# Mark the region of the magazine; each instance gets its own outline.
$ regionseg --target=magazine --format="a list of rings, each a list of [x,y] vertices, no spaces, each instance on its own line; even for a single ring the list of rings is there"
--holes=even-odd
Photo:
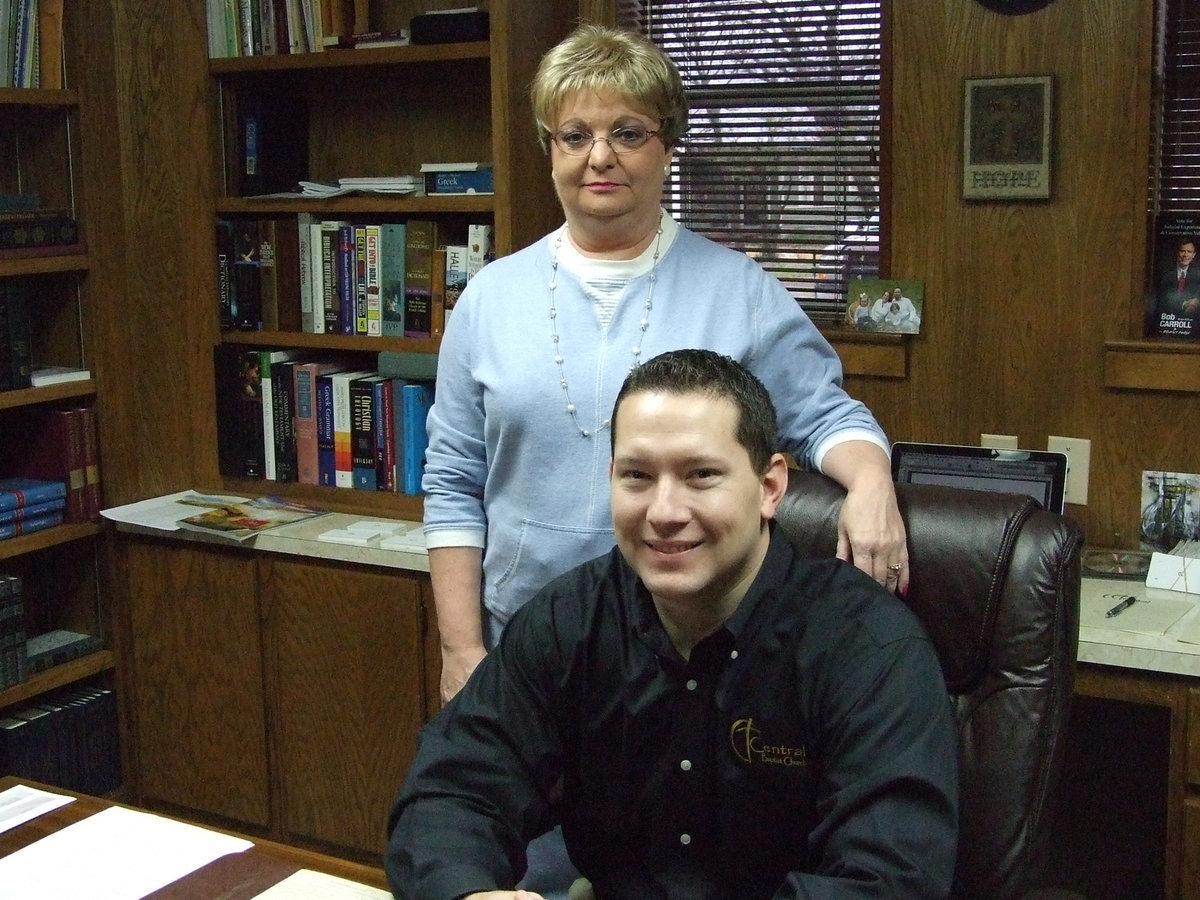
[[[1190,215],[1165,214],[1158,217],[1155,224],[1147,290],[1147,336],[1177,338],[1200,338],[1200,290],[1200,261],[1197,257],[1197,242],[1200,238],[1200,216]]]
[[[206,507],[207,511],[180,519],[179,524],[181,528],[217,535],[243,542],[266,530],[328,514],[325,510],[275,496],[267,496],[246,500],[238,498],[195,494],[180,498],[179,502],[189,505]]]

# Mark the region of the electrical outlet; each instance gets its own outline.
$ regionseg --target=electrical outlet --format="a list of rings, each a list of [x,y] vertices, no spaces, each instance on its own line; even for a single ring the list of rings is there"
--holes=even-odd
[[[1068,465],[1065,499],[1066,503],[1081,505],[1087,504],[1090,463],[1090,440],[1086,439],[1050,436],[1047,441],[1047,450],[1066,453]]]
[[[981,447],[996,449],[1018,449],[1018,436],[1012,435],[981,433],[979,443]]]

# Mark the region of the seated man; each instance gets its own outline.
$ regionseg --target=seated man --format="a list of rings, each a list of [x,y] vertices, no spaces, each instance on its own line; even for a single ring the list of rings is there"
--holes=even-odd
[[[386,868],[394,893],[405,900],[537,900],[538,894],[513,889],[523,874],[527,841],[561,822],[571,860],[589,880],[597,900],[750,900],[793,897],[936,898],[949,893],[957,843],[957,736],[936,653],[912,611],[863,573],[838,559],[803,559],[770,521],[787,485],[786,463],[775,447],[776,415],[763,385],[738,363],[710,351],[682,350],[660,355],[630,373],[613,407],[610,489],[617,548],[553,581],[517,614],[463,689],[423,730],[419,750],[390,818]]]

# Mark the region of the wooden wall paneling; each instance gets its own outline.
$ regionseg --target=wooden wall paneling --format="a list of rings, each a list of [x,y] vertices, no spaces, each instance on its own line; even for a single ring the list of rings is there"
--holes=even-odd
[[[337,851],[375,860],[382,854],[387,814],[415,751],[416,734],[424,720],[425,666],[422,631],[422,576],[395,571],[296,560],[267,555],[260,559],[267,677],[278,775],[279,819],[283,839],[335,847]]]
[[[130,594],[122,617],[126,628],[123,678],[136,725],[134,755],[139,765],[140,802],[168,805],[237,821],[241,826],[269,827],[270,817],[266,721],[254,556],[246,551],[218,549],[197,551],[195,547],[150,539],[125,539],[122,558]]]
[[[849,390],[871,407],[892,438],[977,443],[981,432],[1015,433],[1024,447],[1044,448],[1051,433],[1092,440],[1089,505],[1069,507],[1093,544],[1135,546],[1140,470],[1161,467],[1200,472],[1200,449],[1173,426],[1195,412],[1195,397],[1112,391],[1104,385],[1104,341],[1130,335],[1131,313],[1138,305],[1145,223],[1134,211],[1144,209],[1152,0],[1088,0],[1084,16],[1076,4],[1060,2],[1027,16],[1002,16],[957,0],[926,3],[897,0],[889,6],[892,69],[889,129],[892,277],[922,279],[927,293],[922,332],[909,343],[907,379],[846,378]],[[961,199],[961,102],[964,77],[1048,73],[1055,77],[1053,198],[1037,203],[967,202]]]
[[[567,36],[579,15],[575,0],[534,3],[512,0],[492,4],[491,25],[491,76],[493,87],[492,125],[497,173],[511,173],[511,177],[496,177],[495,243],[498,256],[507,254],[530,244],[562,222],[561,209],[554,194],[548,156],[538,142],[529,99],[529,88],[543,51]],[[531,53],[530,48],[545,48]]]

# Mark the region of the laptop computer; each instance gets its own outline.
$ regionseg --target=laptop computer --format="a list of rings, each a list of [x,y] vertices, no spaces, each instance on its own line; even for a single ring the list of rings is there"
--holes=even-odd
[[[1061,452],[990,448],[986,447],[915,442],[895,442],[891,452],[892,475],[895,483],[936,484],[978,490],[1030,495],[1047,510],[1062,514],[1064,508],[1067,468],[1067,456]]]

